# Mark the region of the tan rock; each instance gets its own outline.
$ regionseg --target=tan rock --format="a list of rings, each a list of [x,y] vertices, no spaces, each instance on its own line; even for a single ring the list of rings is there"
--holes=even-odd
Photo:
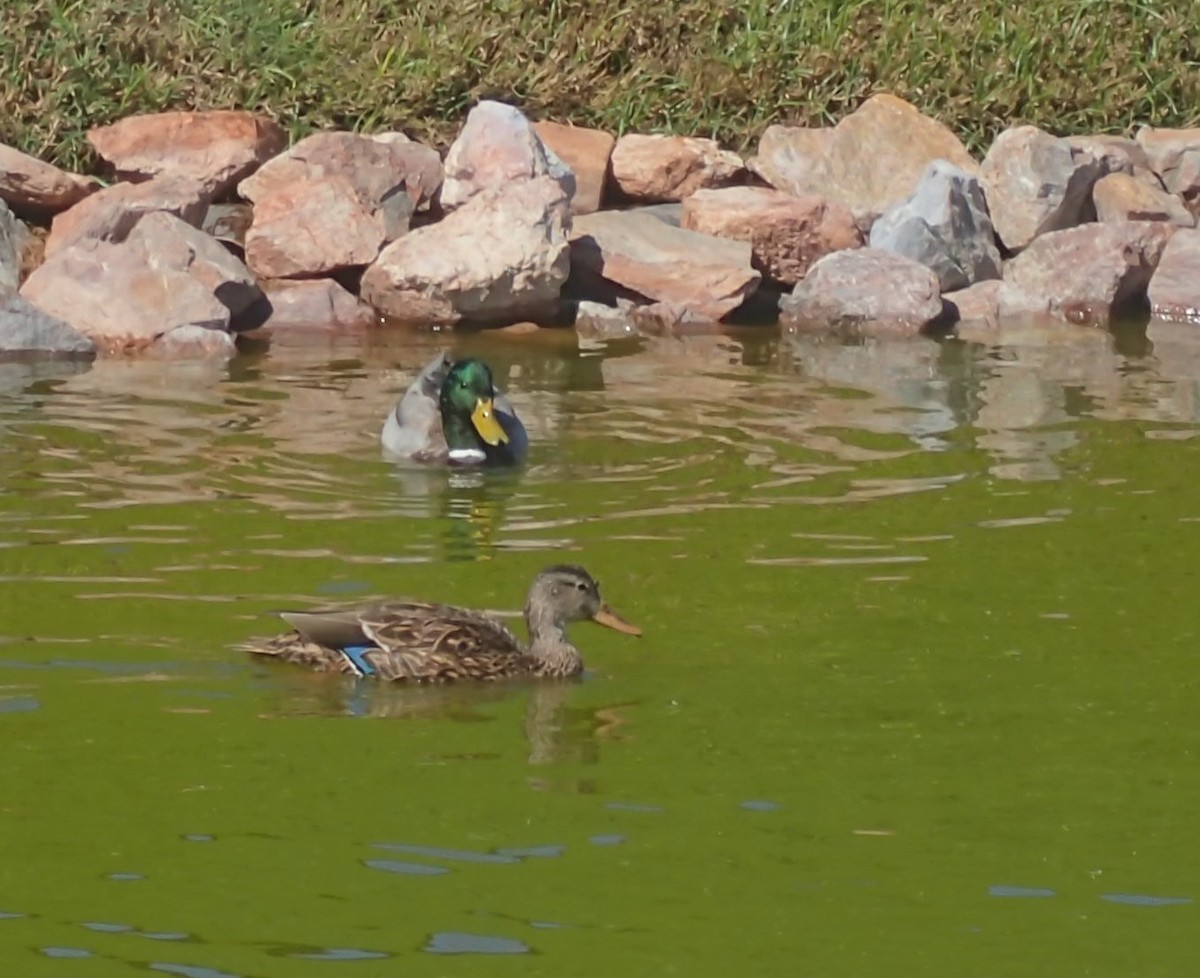
[[[483,190],[438,223],[414,230],[386,247],[361,278],[361,296],[384,315],[409,322],[450,323],[466,320],[500,323],[536,317],[557,301],[569,267],[567,236],[570,219],[568,198],[559,182],[549,175]]]
[[[362,201],[350,180],[339,174],[302,180],[279,187],[256,203],[253,221],[246,235],[245,251],[247,264],[260,279],[321,276],[337,270],[366,266],[376,259],[385,240],[382,224]]]
[[[745,170],[743,160],[734,153],[723,150],[715,140],[697,137],[627,134],[618,139],[612,152],[611,164],[614,183],[621,193],[629,199],[647,202],[680,200],[699,189],[726,186],[740,179]]]
[[[732,187],[699,190],[683,199],[681,227],[702,233],[751,243],[752,265],[761,271],[765,278],[790,286],[801,280],[816,260],[831,252],[862,246],[862,237],[849,210],[842,205],[816,196],[797,196],[773,189],[757,187]]]
[[[752,267],[750,243],[719,238],[672,226],[651,215],[634,211],[603,211],[576,219],[571,242],[572,273],[579,272],[593,288],[620,287],[648,300],[669,303],[711,319],[719,319],[740,305],[757,287],[762,275]]]
[[[835,132],[832,127],[813,128],[772,125],[767,128],[761,137],[756,155],[747,160],[748,169],[773,187],[795,195],[826,195],[837,192],[829,171],[828,163]]]
[[[857,334],[914,335],[940,325],[944,317],[937,275],[927,267],[909,258],[875,248],[861,248],[832,254],[818,260],[809,273],[780,304],[780,321],[786,327],[799,330],[839,331],[848,330]]]
[[[524,114],[514,106],[484,99],[470,111],[462,130],[447,152],[445,163],[445,176],[440,199],[444,209],[458,208],[484,190],[504,187],[514,182],[547,177],[558,183],[565,198],[569,200],[576,190],[575,177],[567,164],[547,149]]]
[[[20,216],[35,215],[41,213],[55,213],[71,207],[101,187],[96,180],[69,172],[0,143],[0,197]]]
[[[408,230],[411,211],[428,205],[442,183],[442,163],[436,151],[397,134],[360,135],[348,132],[324,132],[307,137],[265,164],[238,186],[239,194],[256,203],[263,204],[274,194],[285,192],[292,184],[334,176],[343,177],[349,182],[368,211],[380,217],[387,240],[393,240]]]
[[[1033,126],[1021,126],[1002,132],[994,141],[983,161],[981,173],[989,210],[997,233],[1006,248],[1014,252],[1024,248],[1039,235],[1076,226],[1095,218],[1091,195],[1095,182],[1106,173],[1105,164],[1084,150],[1074,148],[1065,140],[1054,137]]]
[[[1102,163],[1107,173],[1124,173],[1161,190],[1162,182],[1154,171],[1147,153],[1133,138],[1107,134],[1063,136],[1066,143],[1074,149],[1089,153]]]
[[[110,125],[93,128],[88,132],[88,141],[100,156],[113,165],[120,179],[138,182],[166,174],[192,178],[202,184],[210,200],[221,197],[264,162],[282,150],[286,143],[286,134],[272,119],[246,111],[219,110],[192,112],[181,111],[130,116]]]
[[[998,314],[998,297],[1003,282],[997,278],[977,282],[961,289],[943,294],[942,298],[950,310],[951,315],[959,322],[995,325]]]
[[[639,335],[632,316],[633,304],[625,302],[615,306],[586,300],[578,303],[573,325],[578,337],[589,344],[604,343],[611,340],[626,339]]]
[[[166,175],[141,183],[119,183],[94,194],[55,217],[45,247],[46,258],[61,250],[87,239],[114,242],[123,241],[141,219],[148,214],[158,212],[170,213],[195,226],[202,221],[208,202],[207,192],[202,184],[190,178]]]
[[[86,239],[51,256],[23,285],[20,293],[44,311],[64,321],[93,340],[104,352],[130,352],[144,350],[160,337],[184,325],[225,332],[229,322],[229,310],[187,271],[158,265],[139,241],[116,243],[95,239]]]
[[[287,327],[292,328],[349,329],[372,326],[378,318],[371,308],[331,278],[312,279],[264,281],[262,286],[272,310],[263,328]]]
[[[1000,317],[1042,312],[1081,325],[1107,325],[1115,318],[1146,303],[1146,290],[1175,227],[1164,222],[1131,222],[1094,224],[1043,234],[1004,267],[1004,285],[998,296]]]
[[[1167,244],[1148,287],[1148,297],[1153,315],[1159,319],[1200,325],[1200,230],[1189,229],[1176,232]]]
[[[1200,128],[1182,129],[1161,129],[1143,126],[1136,134],[1136,140],[1146,152],[1152,167],[1162,180],[1166,189],[1182,198],[1193,210],[1200,205]]]
[[[533,129],[543,144],[570,168],[575,178],[575,193],[571,200],[571,212],[576,215],[590,213],[600,209],[610,169],[610,159],[616,140],[612,134],[599,130],[544,121],[533,123]]]
[[[1183,227],[1195,227],[1195,219],[1178,197],[1124,172],[1114,172],[1103,177],[1094,185],[1092,193],[1097,219],[1102,222],[1139,221],[1164,221]]]

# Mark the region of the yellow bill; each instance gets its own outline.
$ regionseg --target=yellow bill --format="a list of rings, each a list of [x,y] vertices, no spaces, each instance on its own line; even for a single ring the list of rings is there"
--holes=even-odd
[[[642,630],[626,621],[618,615],[606,604],[602,604],[598,611],[593,616],[593,621],[622,633],[638,637],[642,636]]]
[[[496,417],[492,398],[479,398],[471,415],[472,423],[480,437],[489,445],[494,446],[508,443],[509,439]]]

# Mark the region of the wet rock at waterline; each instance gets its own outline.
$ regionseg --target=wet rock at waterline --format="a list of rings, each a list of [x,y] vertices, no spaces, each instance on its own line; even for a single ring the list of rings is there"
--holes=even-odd
[[[182,111],[130,116],[114,123],[89,130],[87,140],[98,154],[113,166],[119,179],[134,182],[140,182],[165,174],[191,178],[201,184],[210,199],[219,199],[267,160],[279,153],[286,144],[286,134],[279,125],[267,117],[246,111],[217,110],[193,112]]]
[[[799,196],[764,187],[732,187],[697,191],[683,200],[681,224],[683,228],[714,236],[748,242],[751,246],[752,265],[767,279],[790,287],[803,278],[814,262],[828,253],[862,245],[862,237],[849,210],[842,205],[813,195]]]
[[[71,207],[99,189],[101,185],[97,180],[67,171],[0,143],[0,196],[18,216],[28,216],[57,213]]]
[[[889,251],[869,247],[830,254],[818,261],[790,295],[780,301],[780,320],[785,327],[803,330],[843,330],[890,335],[915,334],[940,326],[945,320],[937,277],[929,268],[913,260]]]
[[[1003,132],[995,139],[983,161],[980,174],[990,215],[1001,242],[1012,252],[1020,251],[1041,234],[1073,227],[1093,219],[1092,188],[1107,171],[1106,164],[1088,152],[1032,126],[1020,126]]]
[[[739,180],[745,172],[744,161],[734,153],[724,150],[712,139],[684,136],[627,134],[618,139],[611,155],[611,170],[614,185],[626,199],[645,203],[679,201],[700,189],[727,186]]]
[[[524,114],[513,106],[485,99],[471,110],[459,135],[446,153],[445,176],[440,198],[442,206],[448,210],[460,207],[485,190],[501,189],[515,182],[537,179],[549,179],[558,184],[564,198],[570,201],[576,190],[576,179],[569,166],[545,146]]]
[[[585,298],[613,300],[618,296],[674,305],[711,320],[718,320],[739,306],[757,287],[762,275],[751,265],[751,243],[724,239],[673,226],[651,215],[634,210],[599,212],[576,219],[571,239],[571,265],[574,285]]]
[[[1042,235],[1005,267],[1003,288],[998,292],[998,312],[1000,317],[1044,313],[1081,325],[1106,325],[1122,314],[1146,307],[1147,289],[1175,227],[1161,222],[1124,222],[1088,225]]]
[[[871,247],[890,251],[917,261],[933,270],[943,291],[960,289],[978,281],[1000,278],[1000,254],[995,242],[995,234],[980,182],[975,176],[943,160],[938,160],[928,165],[910,199],[886,212],[872,227],[869,240]]]
[[[336,329],[369,327],[379,318],[369,306],[331,278],[271,280],[261,283],[270,310],[263,328],[283,328]]]
[[[438,223],[414,230],[386,247],[361,278],[361,296],[386,316],[414,323],[497,322],[529,318],[556,306],[569,266],[567,235],[570,227],[569,202],[559,182],[547,176],[483,190]]]
[[[1153,316],[1161,319],[1200,325],[1200,229],[1177,230],[1167,244],[1148,287],[1148,298]]]
[[[95,356],[96,346],[91,340],[62,320],[48,314],[14,291],[0,288],[0,356],[7,354],[39,354],[56,357],[90,358]]]

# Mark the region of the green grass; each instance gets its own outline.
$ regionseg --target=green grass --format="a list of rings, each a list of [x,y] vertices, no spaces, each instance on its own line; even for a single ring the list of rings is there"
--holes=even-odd
[[[515,102],[532,115],[623,131],[667,131],[715,136],[736,148],[746,148],[770,122],[817,125],[836,121],[876,91],[894,91],[950,125],[977,151],[1007,125],[1029,121],[1056,132],[1128,131],[1139,123],[1181,127],[1200,123],[1200,41],[1193,0],[1048,0],[1027,5],[983,0],[748,0],[629,4],[621,0],[147,0],[4,0],[0,20],[0,140],[61,165],[88,171],[96,165],[83,138],[88,128],[134,113],[168,109],[245,108],[265,111],[295,134],[331,127],[377,130],[394,127],[436,144],[449,142],[471,103],[486,96]]]

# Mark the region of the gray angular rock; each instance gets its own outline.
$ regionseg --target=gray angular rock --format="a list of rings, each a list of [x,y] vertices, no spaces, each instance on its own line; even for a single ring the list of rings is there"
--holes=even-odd
[[[784,297],[780,305],[780,322],[788,328],[839,331],[847,329],[861,334],[914,335],[939,325],[945,319],[937,277],[927,266],[892,252],[868,247],[832,253],[819,260],[789,296]]]
[[[55,357],[92,358],[96,352],[95,344],[67,323],[46,313],[15,292],[0,289],[0,354],[43,354]]]
[[[1000,240],[1012,252],[1018,252],[1041,234],[1072,227],[1093,220],[1095,216],[1091,196],[1094,183],[1108,172],[1106,163],[1084,150],[1075,148],[1066,140],[1054,137],[1033,126],[1021,126],[1002,132],[994,141],[982,163],[981,174],[987,205]]]
[[[20,281],[20,254],[25,231],[6,203],[0,198],[0,293],[6,290],[14,291],[18,288]]]
[[[890,251],[917,261],[934,271],[943,292],[963,288],[978,281],[1000,278],[1001,260],[981,183],[975,176],[944,160],[935,160],[925,169],[912,196],[908,200],[883,214],[872,226],[869,241],[871,247]]]

